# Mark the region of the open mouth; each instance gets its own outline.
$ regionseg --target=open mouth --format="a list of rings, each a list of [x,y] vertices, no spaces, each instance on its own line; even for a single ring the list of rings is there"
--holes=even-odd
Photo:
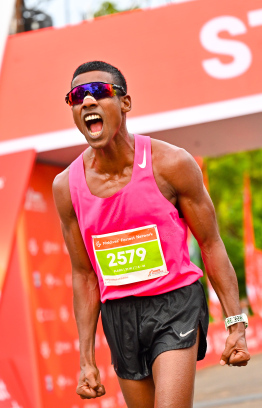
[[[103,126],[103,122],[101,116],[98,114],[92,114],[85,116],[85,118],[84,118],[88,131],[89,132],[91,136],[97,136],[102,132]]]

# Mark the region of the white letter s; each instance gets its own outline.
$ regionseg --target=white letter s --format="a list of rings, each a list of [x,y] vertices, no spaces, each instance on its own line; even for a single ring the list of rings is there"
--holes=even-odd
[[[222,39],[218,37],[218,33],[222,31],[226,31],[233,35],[243,34],[247,31],[243,22],[238,18],[231,16],[221,16],[211,20],[204,25],[200,33],[200,40],[204,48],[210,52],[232,56],[235,59],[230,63],[224,64],[217,58],[213,58],[205,60],[202,63],[204,70],[211,76],[218,79],[226,79],[236,77],[242,74],[250,67],[252,60],[252,55],[250,50],[247,45],[239,41],[234,40]]]

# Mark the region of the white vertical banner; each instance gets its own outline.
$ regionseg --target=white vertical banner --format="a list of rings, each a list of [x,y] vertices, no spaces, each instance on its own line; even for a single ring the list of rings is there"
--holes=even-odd
[[[0,73],[4,54],[7,37],[8,37],[9,29],[10,24],[14,9],[15,5],[15,0],[4,0],[0,1],[0,28],[1,26],[0,35]]]

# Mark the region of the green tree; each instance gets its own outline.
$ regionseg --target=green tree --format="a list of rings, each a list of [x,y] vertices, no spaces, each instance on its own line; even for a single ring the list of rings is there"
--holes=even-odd
[[[121,10],[117,9],[116,5],[112,2],[104,1],[106,2],[103,2],[100,8],[94,15],[94,17],[98,17],[106,15],[113,14],[125,11],[138,9],[139,7],[134,3],[132,7],[130,9],[126,10]]]
[[[110,14],[114,14],[119,12],[121,11],[117,9],[114,3],[113,3],[106,1],[107,2],[103,2],[100,8],[94,15],[94,17],[98,17]]]
[[[258,150],[228,155],[216,158],[210,158],[206,159],[209,181],[210,194],[215,207],[221,236],[224,242],[231,261],[237,273],[239,284],[241,297],[246,297],[245,286],[244,253],[243,236],[243,181],[245,172],[250,176],[252,196],[252,207],[255,238],[257,248],[262,248],[262,165],[262,150]]]

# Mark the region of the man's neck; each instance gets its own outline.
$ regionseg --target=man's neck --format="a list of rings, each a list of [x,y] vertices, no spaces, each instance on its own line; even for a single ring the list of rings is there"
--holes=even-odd
[[[126,129],[126,132],[118,133],[108,144],[105,148],[97,149],[91,148],[88,156],[89,166],[90,169],[94,169],[97,173],[108,174],[117,174],[121,175],[124,169],[132,165],[134,161],[135,146],[134,137],[133,135],[128,133]]]

